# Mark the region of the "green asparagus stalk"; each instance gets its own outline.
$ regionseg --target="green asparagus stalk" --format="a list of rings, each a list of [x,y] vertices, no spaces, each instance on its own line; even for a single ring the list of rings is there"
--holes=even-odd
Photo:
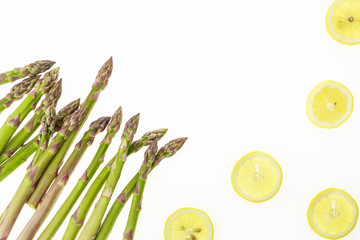
[[[84,197],[79,206],[71,218],[63,238],[65,240],[75,239],[78,233],[82,227],[85,220],[87,214],[97,195],[100,191],[108,177],[110,173],[110,169],[116,158],[116,154],[106,165],[98,175]],[[150,145],[153,141],[157,141],[161,139],[165,134],[168,130],[163,128],[145,133],[139,140],[133,142],[128,151],[128,156],[139,151],[142,147]],[[62,215],[61,213],[62,218],[58,217],[57,218],[58,214],[56,214],[52,221],[57,222],[57,228],[53,231],[57,231],[60,226],[80,195],[81,192],[76,196],[70,195],[66,201],[69,201],[69,204],[65,205],[65,204],[60,208],[64,211]],[[49,239],[45,234],[43,240]],[[86,186],[86,185],[81,188],[82,192]],[[86,184],[91,180],[89,179],[87,180]],[[94,174],[96,171],[94,168]]]
[[[42,127],[39,134],[39,145],[32,162],[30,167],[36,164],[37,162],[48,147],[48,144],[51,137],[55,130],[55,119],[56,115],[55,111],[55,107],[51,105],[46,111],[45,114],[42,119]]]
[[[36,136],[36,137],[18,151],[12,156],[11,156],[9,160],[4,163],[0,165],[0,182],[2,181],[14,171],[21,165],[38,149],[39,143],[38,136]]]
[[[4,163],[0,165],[0,182],[3,180],[22,164],[38,149],[39,143],[39,135],[32,140],[18,151],[12,156]],[[64,117],[71,114],[78,109],[79,105],[79,99],[72,102],[60,110],[56,116],[55,121],[55,131],[59,131],[59,126],[63,124]]]
[[[65,122],[63,127],[58,133],[56,137],[54,137],[49,146],[39,159],[33,159],[33,164],[29,168],[23,180],[2,216],[0,223],[0,239],[7,239],[14,224],[18,216],[21,211],[23,206],[33,190],[37,182],[44,171],[46,167],[56,154],[59,150],[62,145],[71,134],[74,130],[79,128],[79,124],[84,118],[88,109],[85,107],[74,112],[71,118]]]
[[[60,99],[62,90],[62,82],[60,79],[49,91],[46,95],[45,99],[41,102],[40,106],[36,109],[34,115],[22,129],[13,137],[9,141],[6,145],[3,152],[0,156],[0,164],[6,160],[26,142],[33,134],[41,124],[41,118],[43,117],[45,110],[51,106],[56,106],[59,99]]]
[[[66,217],[70,210],[85,188],[87,184],[91,179],[102,162],[104,161],[105,155],[113,139],[120,128],[121,123],[122,119],[122,110],[120,106],[116,111],[112,117],[107,129],[107,133],[105,137],[101,143],[94,157],[89,166],[84,173],[72,191],[69,196],[56,213],[54,217],[40,236],[39,239],[51,239],[54,235]]]
[[[0,85],[13,82],[19,79],[21,79],[27,77],[31,77],[37,75],[50,69],[55,63],[55,62],[47,60],[39,60],[41,61],[36,61],[27,65],[24,67],[19,68],[15,68],[12,70],[2,73],[0,73]]]
[[[22,122],[31,111],[34,110],[35,106],[42,96],[42,95],[46,93],[53,87],[58,76],[59,69],[54,69],[45,74],[44,78],[40,80],[36,85],[34,90],[32,91],[9,117],[0,129],[0,152],[2,153],[6,145],[14,133]]]
[[[64,157],[77,135],[78,131],[73,131],[67,140],[63,145],[50,164],[46,169],[37,185],[35,191],[31,195],[27,202],[30,207],[36,207],[47,190],[57,175],[59,167],[60,167]],[[109,79],[111,75],[113,66],[112,59],[111,57],[110,59],[106,61],[100,70],[98,74],[90,92],[85,101],[81,104],[80,108],[87,107],[88,110],[86,115],[84,121],[79,124],[79,129],[80,129],[90,113],[96,102],[100,93],[107,85]]]
[[[157,142],[153,142],[145,153],[144,160],[139,172],[139,175],[133,196],[132,202],[128,219],[124,234],[123,240],[133,240],[135,232],[138,219],[141,209],[142,200],[146,182],[147,181],[147,177],[150,171],[152,163],[154,162],[157,150]]]
[[[0,113],[11,106],[13,102],[14,102],[21,99],[24,95],[28,94],[34,87],[36,83],[40,78],[39,74],[38,76],[34,76],[26,79],[12,87],[10,91],[5,97],[0,100]]]
[[[115,161],[111,167],[109,176],[106,182],[101,195],[87,223],[84,227],[83,231],[80,233],[79,240],[90,239],[94,236],[100,226],[103,217],[117,183],[119,179],[125,162],[127,158],[128,149],[132,142],[138,126],[139,120],[139,114],[134,116],[126,123],[124,131],[121,139],[122,139]]]
[[[110,117],[102,117],[90,124],[89,130],[85,132],[81,140],[76,144],[75,148],[62,169],[47,193],[42,200],[34,214],[23,230],[18,238],[20,240],[31,240],[34,236],[45,220],[62,191],[76,166],[89,146],[91,145],[94,140],[95,136],[104,130],[110,121]]]
[[[140,175],[141,174],[137,173],[126,186],[121,193],[115,200],[113,204],[103,222],[100,228],[96,237],[96,240],[103,240],[107,239],[121,211],[130,197],[134,191]],[[154,161],[152,164],[150,172],[165,158],[168,158],[174,155],[178,151],[179,151],[184,144],[188,138],[179,138],[174,140],[173,140],[168,143],[160,149],[157,153]]]

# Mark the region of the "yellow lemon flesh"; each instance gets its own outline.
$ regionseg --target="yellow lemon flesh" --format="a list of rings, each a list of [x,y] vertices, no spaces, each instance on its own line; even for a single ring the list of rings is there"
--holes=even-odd
[[[332,38],[341,43],[351,45],[360,44],[360,0],[336,0],[329,9],[326,18],[326,25],[328,33],[330,34]]]
[[[267,200],[273,197],[277,193],[280,188],[282,180],[282,171],[280,165],[276,161],[276,160],[269,155],[263,152],[252,152],[242,157],[235,165],[233,169],[232,176],[232,184],[234,189],[238,195],[247,200],[253,202],[259,203]]]
[[[331,239],[337,239],[345,236],[350,233],[355,226],[358,218],[358,209],[357,205],[355,201],[349,194],[344,191],[340,189],[331,188],[323,191],[318,194],[311,202],[308,211],[308,221],[312,229],[318,234],[323,237]]]
[[[340,83],[333,81],[326,81],[317,85],[311,92],[308,97],[307,104],[307,114],[312,123],[319,127],[324,128],[334,128],[338,127],[346,121],[350,116],[353,110],[353,97],[351,93],[345,86]]]
[[[165,227],[165,240],[213,240],[213,225],[209,217],[202,211],[198,209],[190,208],[183,208],[178,210],[170,216],[167,220]]]

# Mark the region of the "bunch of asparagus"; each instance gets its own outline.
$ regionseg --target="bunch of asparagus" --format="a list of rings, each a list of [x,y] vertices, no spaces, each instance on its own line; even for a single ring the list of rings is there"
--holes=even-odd
[[[21,68],[15,68],[10,71],[0,74],[0,85],[12,82],[24,78],[21,82],[12,87],[10,91],[0,102],[0,114],[11,106],[12,102],[25,98],[8,118],[0,128],[0,182],[8,176],[33,155],[32,160],[27,169],[23,179],[13,197],[0,218],[0,240],[7,239],[24,205],[32,207],[35,211],[17,239],[34,239],[38,231],[50,213],[76,167],[88,148],[94,141],[95,137],[106,129],[106,133],[89,165],[67,198],[38,238],[44,240],[52,239],[75,205],[80,200],[76,209],[70,218],[63,239],[107,239],[122,209],[128,200],[133,196],[127,224],[124,230],[123,240],[133,240],[137,223],[141,209],[143,196],[148,175],[164,159],[173,156],[184,144],[187,138],[180,138],[170,141],[158,150],[158,142],[168,130],[164,128],[146,132],[139,140],[134,140],[138,127],[140,114],[133,116],[126,122],[121,137],[121,142],[117,152],[91,182],[101,164],[105,161],[105,155],[111,144],[112,140],[120,129],[122,121],[122,107],[118,108],[111,117],[101,117],[91,123],[88,129],[74,147],[68,158],[64,161],[68,151],[72,148],[73,143],[97,101],[100,93],[107,85],[112,72],[113,64],[111,57],[103,65],[99,71],[89,93],[84,102],[80,105],[80,99],[75,99],[56,113],[56,107],[62,92],[62,79],[58,80],[59,68],[51,69],[55,62],[49,61],[37,61]],[[113,201],[112,206],[109,205],[125,164],[129,156],[141,150],[143,147],[147,147],[144,156],[144,160],[138,172],[129,182]],[[20,128],[26,118],[33,110],[33,116]],[[90,217],[86,219],[91,207],[96,202]],[[90,185],[82,199],[80,197],[90,183]]]

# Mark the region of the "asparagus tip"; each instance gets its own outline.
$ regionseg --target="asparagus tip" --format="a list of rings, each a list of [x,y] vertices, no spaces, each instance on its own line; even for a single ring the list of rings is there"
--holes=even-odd
[[[120,106],[115,112],[112,117],[107,129],[108,132],[117,132],[119,131],[122,120],[122,107]]]
[[[98,74],[94,83],[92,87],[94,89],[103,90],[107,85],[113,69],[113,60],[111,56],[102,66],[98,73]]]
[[[187,137],[182,137],[184,138],[178,138],[173,140],[166,144],[161,148],[160,149],[156,155],[155,164],[158,165],[164,158],[168,158],[172,156],[180,150],[185,143],[187,139]]]
[[[108,124],[111,118],[109,117],[102,117],[98,119],[90,124],[89,131],[89,135],[92,137],[94,137],[99,133],[103,131],[104,131]]]

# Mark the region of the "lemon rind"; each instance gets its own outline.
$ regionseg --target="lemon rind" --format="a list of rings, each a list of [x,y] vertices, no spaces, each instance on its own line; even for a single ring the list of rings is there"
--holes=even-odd
[[[331,80],[327,80],[319,83],[313,88],[308,96],[307,101],[306,107],[307,109],[307,116],[310,121],[315,125],[320,128],[331,129],[337,128],[339,127],[347,121],[352,114],[353,113],[354,103],[354,99],[353,95],[349,89],[346,86],[339,82]],[[346,118],[344,118],[341,122],[336,125],[329,126],[327,125],[322,125],[317,122],[313,120],[310,114],[309,108],[310,104],[311,96],[314,96],[315,91],[317,91],[321,86],[326,84],[327,83],[332,83],[338,85],[347,91],[350,96],[351,102],[351,107],[350,111],[346,114],[348,114]]]
[[[328,34],[332,37],[331,38],[338,42],[342,44],[351,46],[355,45],[360,44],[360,39],[357,40],[357,42],[349,42],[345,40],[344,39],[340,34],[339,37],[335,37],[339,34],[336,34],[333,30],[332,31],[330,26],[332,26],[331,22],[329,24],[329,21],[331,21],[330,17],[330,15],[333,11],[336,6],[339,5],[342,0],[335,0],[329,8],[326,15],[326,19],[325,23]]]
[[[357,203],[353,197],[345,191],[341,189],[337,188],[330,188],[326,189],[317,194],[311,201],[308,208],[307,215],[307,219],[310,226],[313,231],[320,236],[327,239],[339,239],[344,237],[348,235],[352,232],[356,225],[358,220],[359,212],[358,206]],[[353,201],[356,212],[356,214],[354,224],[345,234],[338,237],[330,237],[323,234],[319,232],[314,227],[311,223],[312,222],[310,218],[310,211],[315,203],[315,202],[319,197],[320,196],[330,191],[339,191],[343,193]]]
[[[164,233],[164,239],[167,240],[168,240],[168,237],[166,236],[167,228],[169,224],[170,219],[174,217],[177,214],[183,211],[188,210],[195,212],[199,212],[204,215],[207,219],[209,224],[210,224],[211,228],[211,240],[215,239],[214,238],[214,226],[212,222],[210,217],[204,211],[200,209],[189,207],[185,207],[177,210],[168,217],[165,224]]]
[[[250,202],[255,203],[261,203],[269,200],[273,198],[279,191],[281,187],[283,179],[283,174],[282,169],[279,163],[270,155],[264,152],[260,151],[253,151],[241,157],[235,164],[233,168],[231,176],[231,180],[232,186],[235,192],[242,198]],[[258,200],[250,199],[242,195],[238,190],[235,182],[233,178],[233,176],[234,176],[238,166],[242,161],[251,155],[253,155],[254,154],[263,154],[270,158],[275,164],[277,166],[279,170],[280,178],[278,186],[275,192],[267,198],[266,199]]]

